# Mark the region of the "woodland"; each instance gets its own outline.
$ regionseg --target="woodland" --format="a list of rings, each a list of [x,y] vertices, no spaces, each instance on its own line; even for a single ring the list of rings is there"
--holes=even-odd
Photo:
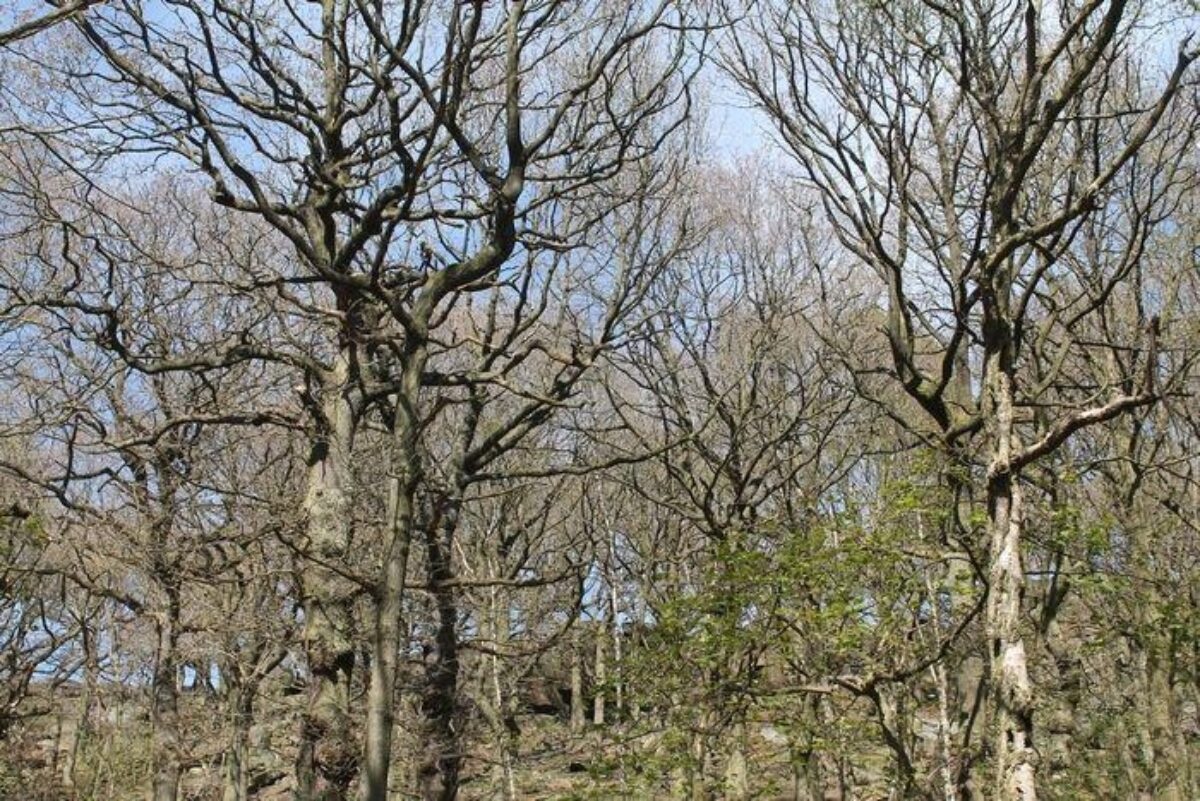
[[[1200,798],[1200,400],[1200,7],[1190,0],[9,0],[0,6],[0,799],[15,801],[484,801],[623,799],[822,801],[1190,800]]]

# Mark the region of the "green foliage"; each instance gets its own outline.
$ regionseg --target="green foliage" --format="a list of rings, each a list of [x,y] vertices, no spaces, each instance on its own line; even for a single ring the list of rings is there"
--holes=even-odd
[[[669,722],[661,743],[661,770],[692,768],[693,737],[701,737],[713,748],[735,723],[749,719],[770,721],[798,753],[878,754],[880,747],[869,714],[851,694],[842,694],[838,713],[822,711],[826,692],[838,690],[840,681],[899,672],[934,654],[978,596],[979,589],[962,577],[949,587],[944,541],[954,518],[951,494],[937,474],[937,462],[921,458],[906,476],[884,484],[873,502],[866,498],[836,514],[828,514],[802,529],[765,525],[710,543],[703,562],[680,592],[654,608],[655,620],[645,647],[629,653],[623,670],[638,702],[656,710],[648,717]],[[932,613],[943,602],[939,592],[969,601]]]

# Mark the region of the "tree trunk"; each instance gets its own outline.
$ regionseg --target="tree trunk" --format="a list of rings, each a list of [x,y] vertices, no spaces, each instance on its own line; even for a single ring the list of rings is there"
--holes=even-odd
[[[305,568],[303,606],[305,618],[303,637],[308,664],[309,695],[303,718],[297,769],[297,801],[339,801],[345,798],[359,766],[350,715],[350,685],[355,658],[352,634],[352,587],[328,565],[344,561],[350,542],[351,454],[355,414],[346,393],[349,382],[349,356],[343,351],[334,374],[322,386],[320,434],[311,451],[304,509],[307,520],[308,545],[315,560]]]
[[[496,794],[505,801],[518,801],[516,778],[516,766],[519,760],[520,730],[516,722],[516,712],[511,694],[505,691],[504,671],[499,653],[492,653],[488,658],[492,700],[496,713],[493,727],[498,739],[499,752],[497,784],[500,791]],[[507,608],[500,603],[498,587],[492,586],[489,591],[489,603],[490,635],[492,641],[498,645],[508,642],[511,636],[511,629]],[[552,691],[557,692],[557,686]]]
[[[1187,796],[1185,792],[1185,767],[1184,760],[1176,748],[1176,733],[1181,729],[1173,712],[1174,691],[1161,654],[1151,649],[1139,659],[1145,690],[1143,700],[1148,739],[1151,753],[1150,770],[1154,801],[1183,801]]]
[[[793,792],[795,801],[824,801],[826,795],[821,754],[816,748],[817,742],[817,732],[823,731],[826,727],[822,709],[823,705],[822,697],[817,694],[811,694],[805,699],[801,709],[801,721],[797,731],[791,736],[790,750],[793,776]]]
[[[1013,468],[1015,390],[1013,377],[1011,329],[1004,309],[990,312],[1001,319],[991,321],[994,337],[986,371],[992,453],[988,472],[987,495],[990,540],[989,587],[987,622],[990,656],[992,721],[995,728],[996,801],[1036,801],[1033,725],[1034,692],[1029,678],[1025,644],[1020,625],[1025,585],[1021,553],[1024,516],[1022,489]],[[1007,286],[996,294],[1008,296]]]
[[[151,801],[176,801],[181,773],[179,753],[178,706],[178,644],[180,611],[180,600],[177,588],[169,583],[167,605],[163,618],[158,624],[158,639],[156,660],[151,689],[152,699],[151,714],[153,771],[151,793]]]
[[[402,623],[405,579],[410,550],[414,503],[412,481],[407,478],[408,470],[393,478],[389,500],[390,540],[385,560],[384,582],[376,611],[368,692],[364,782],[364,801],[386,801],[388,794],[396,697],[397,660],[404,629]]]
[[[601,625],[596,628],[595,634],[594,669],[594,680],[593,723],[597,726],[603,726],[605,722],[606,703],[605,692],[606,673],[605,654],[605,627]]]
[[[621,720],[624,707],[624,702],[622,682],[622,662],[623,658],[619,599],[616,581],[608,577],[607,581],[610,590],[609,597],[611,634],[613,642],[613,677],[615,718]],[[615,531],[610,546],[610,553],[615,553],[617,544]]]
[[[571,652],[570,682],[571,686],[570,717],[570,731],[574,734],[578,734],[583,731],[585,724],[584,697],[583,698],[582,644],[579,637],[577,620],[575,629],[572,635]]]
[[[957,801],[958,790],[956,765],[957,761],[954,746],[955,723],[950,714],[951,702],[946,665],[930,665],[930,675],[936,689],[938,704],[937,744],[934,750],[942,787],[943,801]]]
[[[419,774],[419,790],[422,801],[453,801],[457,796],[462,756],[460,728],[456,725],[458,706],[458,650],[457,633],[458,613],[455,592],[452,586],[453,570],[449,548],[451,537],[456,530],[460,499],[453,498],[442,501],[435,525],[430,525],[426,532],[429,580],[437,608],[438,618],[434,657],[427,670],[423,703],[426,746]]]
[[[792,759],[793,785],[793,795],[794,801],[825,801],[824,781],[822,775],[819,755],[808,749],[804,749],[794,752]]]
[[[224,769],[222,801],[248,801],[249,744],[249,735],[253,717],[253,709],[254,689],[246,687],[238,687],[233,690],[231,722],[232,726],[230,743],[226,753]]]
[[[412,504],[411,492],[394,485],[389,503],[392,510],[390,516],[394,532],[385,561],[385,579],[379,604],[376,610],[374,633],[371,644],[372,659],[368,690],[363,798],[367,801],[387,801],[393,735],[395,722],[396,682],[399,650],[404,630],[402,623],[403,605],[403,586],[406,573],[411,540]]]
[[[81,620],[81,643],[84,661],[83,665],[84,679],[77,722],[73,731],[69,747],[65,751],[61,774],[61,780],[64,787],[70,789],[76,786],[76,775],[80,752],[91,736],[92,724],[92,710],[97,694],[96,690],[99,673],[99,656],[97,639],[90,624]]]
[[[387,801],[395,718],[398,657],[405,629],[402,625],[404,590],[416,514],[416,493],[421,471],[418,437],[419,423],[417,408],[421,386],[420,377],[425,365],[426,351],[424,345],[411,335],[404,356],[401,387],[397,394],[392,443],[387,542],[381,591],[375,614],[371,669],[368,688],[363,801]]]

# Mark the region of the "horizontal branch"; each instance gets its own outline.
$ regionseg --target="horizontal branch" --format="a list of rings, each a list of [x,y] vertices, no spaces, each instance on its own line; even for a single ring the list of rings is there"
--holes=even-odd
[[[1010,461],[1010,469],[1017,470],[1056,450],[1075,432],[1085,427],[1112,419],[1129,410],[1151,404],[1159,398],[1156,393],[1147,392],[1140,394],[1120,397],[1102,406],[1079,412],[1060,421],[1038,441],[1019,451]]]

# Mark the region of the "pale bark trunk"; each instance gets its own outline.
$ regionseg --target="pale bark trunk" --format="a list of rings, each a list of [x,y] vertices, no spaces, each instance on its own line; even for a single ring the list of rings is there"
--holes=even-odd
[[[622,681],[622,652],[620,610],[618,593],[615,581],[609,580],[610,594],[610,613],[611,633],[613,644],[614,707],[617,721],[622,719],[624,704]],[[614,533],[611,544],[612,552],[616,551],[616,538]]]
[[[576,735],[583,731],[585,724],[585,717],[583,691],[583,679],[581,645],[578,635],[578,626],[572,636],[570,677],[571,689],[570,718],[570,731]]]
[[[892,753],[895,769],[895,776],[891,797],[907,798],[911,795],[915,777],[915,769],[910,751],[909,735],[910,721],[902,708],[886,689],[874,689],[868,695],[874,706],[879,727],[885,742]]]
[[[941,781],[944,801],[957,801],[958,794],[957,773],[957,762],[954,745],[955,724],[950,715],[950,694],[945,665],[932,665],[930,669],[932,678],[935,684],[938,698],[938,731],[937,758],[938,770]]]
[[[247,801],[247,780],[246,773],[247,751],[245,742],[236,740],[227,749],[223,766],[222,787],[222,801]]]
[[[973,741],[975,731],[985,732],[989,730],[987,719],[989,705],[986,691],[988,679],[987,661],[983,656],[972,654],[963,659],[954,675],[955,693],[958,701],[956,711],[957,742],[959,757],[956,773],[956,782],[960,799],[970,799],[987,797],[979,778],[972,766],[979,752],[979,748]]]
[[[1164,640],[1154,613],[1161,603],[1161,594],[1154,579],[1160,557],[1153,527],[1146,522],[1155,518],[1152,511],[1139,508],[1136,495],[1126,493],[1122,498],[1121,524],[1130,533],[1134,548],[1132,562],[1143,593],[1143,602],[1135,606],[1134,619],[1141,636],[1131,637],[1128,642],[1138,672],[1139,686],[1138,734],[1148,775],[1148,794],[1158,801],[1178,801],[1196,797],[1196,788],[1191,786],[1188,750],[1178,716],[1175,691],[1171,679],[1174,645],[1169,634]],[[1138,441],[1126,431],[1118,429],[1116,433],[1126,459],[1119,473],[1123,487],[1135,487],[1141,484],[1145,467],[1139,466]]]
[[[1021,555],[1024,514],[1022,490],[1013,466],[1015,390],[1011,373],[1011,334],[1006,323],[997,323],[1005,331],[988,364],[988,390],[991,409],[992,454],[987,488],[990,541],[989,586],[987,620],[991,665],[991,701],[995,740],[996,770],[996,798],[1000,801],[1036,801],[1033,725],[1034,692],[1029,677],[1025,644],[1021,629],[1021,614],[1025,583]]]
[[[605,658],[605,627],[601,624],[595,631],[594,670],[593,669],[594,682],[593,723],[597,726],[603,726],[605,722],[606,693],[604,685],[607,680]]]
[[[954,745],[956,730],[956,721],[951,715],[951,697],[946,664],[935,663],[929,666],[930,676],[936,690],[938,703],[937,740],[934,750],[938,773],[941,780],[944,801],[957,801],[956,756]],[[941,631],[948,625],[942,613],[942,606],[937,589],[931,579],[927,579],[926,586],[932,600],[931,605],[935,630]],[[947,570],[942,586],[949,598],[953,599],[957,584],[955,574],[955,561],[952,557],[947,563]],[[919,516],[918,525],[922,524]]]
[[[80,717],[76,724],[74,729],[70,731],[68,741],[62,749],[62,761],[60,766],[59,775],[62,786],[68,790],[75,787],[75,774],[80,748],[85,735],[84,723],[87,706],[86,701],[81,707]],[[87,698],[87,690],[85,689],[83,697]]]
[[[358,756],[353,741],[350,713],[350,685],[355,658],[352,636],[351,590],[339,574],[325,565],[344,561],[350,544],[351,453],[354,428],[354,410],[346,394],[350,370],[348,353],[343,351],[333,374],[321,389],[321,434],[312,447],[304,508],[307,520],[308,543],[315,560],[305,568],[303,605],[305,618],[303,637],[308,664],[309,695],[303,721],[297,767],[298,801],[338,801],[345,798],[358,767]]]
[[[489,657],[493,705],[498,712],[495,730],[499,740],[500,784],[504,801],[518,801],[516,781],[516,765],[519,758],[519,730],[515,720],[515,711],[504,688],[504,672],[500,656],[494,652]],[[510,639],[511,633],[507,611],[500,602],[498,587],[491,587],[489,593],[492,640],[498,644],[505,643]],[[556,686],[551,691],[558,691]]]

